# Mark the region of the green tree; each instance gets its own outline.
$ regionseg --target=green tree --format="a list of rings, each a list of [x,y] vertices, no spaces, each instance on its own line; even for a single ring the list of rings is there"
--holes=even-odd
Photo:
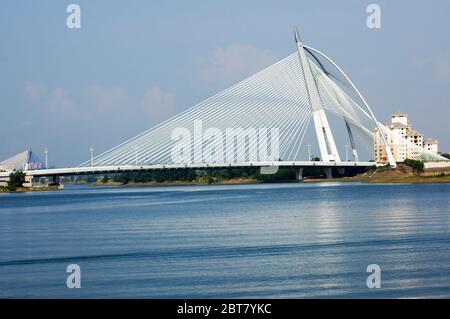
[[[119,173],[114,175],[113,177],[113,181],[122,183],[123,184],[127,184],[132,180],[131,177],[131,173],[127,172],[123,172],[125,173]]]
[[[403,163],[409,166],[414,170],[418,172],[422,172],[424,169],[424,163],[421,161],[410,159],[406,159]]]
[[[25,182],[25,174],[23,171],[19,170],[15,171],[9,175],[10,180],[8,183],[8,189],[13,191],[16,190],[17,187],[22,187]]]

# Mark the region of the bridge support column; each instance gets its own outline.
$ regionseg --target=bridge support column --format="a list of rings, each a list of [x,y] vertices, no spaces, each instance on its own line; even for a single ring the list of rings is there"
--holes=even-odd
[[[60,183],[59,176],[57,175],[53,175],[52,178],[52,185],[59,185]]]
[[[298,168],[295,170],[296,174],[296,177],[297,181],[302,181],[303,179],[303,172],[304,168],[302,167],[303,168]]]
[[[32,184],[33,176],[26,175],[25,178],[25,184],[24,182],[22,186],[25,187],[30,187],[34,186]]]
[[[325,167],[325,174],[327,179],[329,179],[333,178],[332,173],[332,167]]]

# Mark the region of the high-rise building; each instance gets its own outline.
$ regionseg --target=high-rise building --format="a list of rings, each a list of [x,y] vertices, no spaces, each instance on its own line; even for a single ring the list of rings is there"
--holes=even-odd
[[[399,112],[392,114],[391,123],[385,126],[393,133],[387,136],[388,143],[390,144],[394,159],[397,162],[402,162],[406,159],[415,159],[420,158],[423,150],[438,154],[438,141],[434,139],[428,139],[424,140],[424,135],[418,131],[413,129],[408,120],[408,115],[404,113]],[[383,142],[377,128],[374,131],[375,135],[374,144],[374,157],[376,162],[387,162],[387,158]]]

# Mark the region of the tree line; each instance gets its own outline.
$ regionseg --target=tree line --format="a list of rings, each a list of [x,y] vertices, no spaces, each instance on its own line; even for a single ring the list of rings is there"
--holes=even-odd
[[[172,182],[213,183],[229,180],[238,179],[248,179],[255,180],[259,182],[271,182],[292,181],[296,181],[296,172],[294,168],[279,168],[277,172],[273,174],[261,174],[259,167],[243,167],[245,168],[205,169],[172,169],[148,171],[136,172],[125,172],[121,173],[107,174],[100,176],[88,176],[84,178],[89,183],[98,182],[107,183],[111,181],[123,184],[134,183],[148,183],[153,182],[157,183]],[[323,171],[319,168],[312,167],[304,168],[304,176],[318,177],[323,175]]]

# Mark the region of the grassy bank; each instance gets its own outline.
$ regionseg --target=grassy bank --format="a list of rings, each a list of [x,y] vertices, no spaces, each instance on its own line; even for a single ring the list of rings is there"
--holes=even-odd
[[[346,177],[330,179],[326,181],[347,182],[355,182],[378,183],[450,183],[450,174],[445,172],[431,175],[429,175],[425,172],[418,171],[404,164],[400,164],[397,168],[393,169],[389,168],[378,168],[353,177]],[[323,181],[323,179],[310,179],[306,181]]]
[[[5,187],[0,187],[0,193],[14,193],[29,192],[48,191],[53,191],[65,189],[63,187],[59,186],[55,185],[57,186],[34,187],[18,187],[14,190],[11,190]]]

